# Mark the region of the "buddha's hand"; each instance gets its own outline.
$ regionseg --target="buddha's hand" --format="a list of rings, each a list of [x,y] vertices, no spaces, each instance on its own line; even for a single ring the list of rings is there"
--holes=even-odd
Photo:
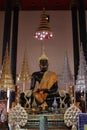
[[[43,91],[41,89],[40,94],[43,94]]]

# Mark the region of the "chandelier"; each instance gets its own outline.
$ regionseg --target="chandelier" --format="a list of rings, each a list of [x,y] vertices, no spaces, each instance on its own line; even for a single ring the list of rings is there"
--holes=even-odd
[[[45,12],[45,10],[44,8],[40,18],[40,24],[36,31],[34,35],[35,38],[39,40],[47,40],[53,37],[53,34],[50,27],[49,28],[49,23],[47,15]]]

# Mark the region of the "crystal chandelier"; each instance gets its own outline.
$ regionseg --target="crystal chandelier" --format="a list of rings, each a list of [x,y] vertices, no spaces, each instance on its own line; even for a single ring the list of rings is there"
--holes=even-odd
[[[53,37],[53,34],[50,27],[49,26],[48,18],[46,12],[45,14],[45,10],[44,8],[40,18],[40,24],[36,31],[34,35],[35,38],[39,40],[47,40]]]

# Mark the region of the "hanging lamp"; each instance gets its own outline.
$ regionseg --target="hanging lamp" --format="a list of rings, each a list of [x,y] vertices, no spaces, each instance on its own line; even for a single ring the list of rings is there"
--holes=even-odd
[[[47,15],[45,11],[45,10],[44,8],[40,18],[40,24],[36,31],[34,35],[35,38],[39,40],[47,40],[53,37],[53,34],[50,27],[49,28],[49,23]]]

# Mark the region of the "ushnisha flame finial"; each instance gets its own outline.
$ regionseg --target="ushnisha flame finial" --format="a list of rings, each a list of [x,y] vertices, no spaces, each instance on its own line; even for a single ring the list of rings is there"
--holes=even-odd
[[[42,46],[42,54],[39,58],[39,62],[41,60],[48,60],[48,58],[45,53],[45,48],[46,47]]]

